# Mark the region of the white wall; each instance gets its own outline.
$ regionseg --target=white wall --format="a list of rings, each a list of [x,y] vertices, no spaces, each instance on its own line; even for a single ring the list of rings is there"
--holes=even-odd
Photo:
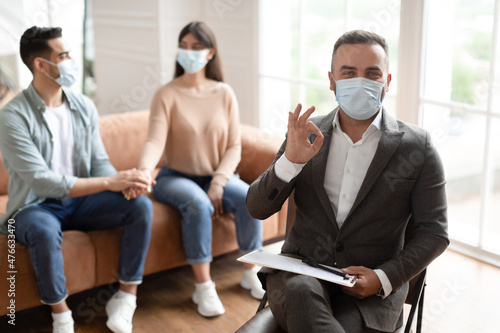
[[[94,71],[97,84],[96,101],[100,113],[104,114],[144,109],[148,108],[153,94],[160,83],[160,78],[155,74],[161,58],[160,53],[160,38],[158,0],[125,1],[113,0],[106,1],[93,1],[91,13],[94,25],[94,48],[95,52]]]
[[[215,31],[227,81],[234,89],[240,105],[240,115],[242,123],[257,124],[258,107],[257,70],[257,1],[229,0],[206,1],[202,0],[143,0],[139,2],[134,1],[109,0],[105,2],[94,1],[92,13],[94,21],[95,45],[95,73],[97,81],[97,103],[101,114],[138,110],[149,108],[152,97],[157,88],[172,79],[176,55],[178,35],[183,26],[194,20],[204,21]]]
[[[19,54],[19,45],[20,39],[25,30],[34,25],[42,27],[49,26],[58,26],[63,28],[63,37],[71,48],[71,56],[75,58],[79,65],[82,63],[82,35],[81,30],[83,19],[83,13],[84,1],[56,0],[18,0],[14,1],[8,0],[0,0],[0,57],[9,58],[7,64],[8,68],[4,69],[21,89],[26,88],[32,80],[32,75],[28,68],[23,64]],[[81,75],[72,89],[76,91],[81,91]]]

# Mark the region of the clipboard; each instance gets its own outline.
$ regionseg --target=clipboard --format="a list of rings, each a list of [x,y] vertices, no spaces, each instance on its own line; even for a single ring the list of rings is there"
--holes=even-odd
[[[318,268],[312,267],[304,263],[299,259],[263,251],[264,250],[256,250],[240,257],[236,260],[243,262],[249,263],[281,270],[314,277],[320,279],[348,287],[353,287],[356,282],[356,276],[352,275],[349,275],[347,280],[345,280],[340,276],[331,273]],[[340,271],[339,269],[324,265],[322,265],[331,269]]]

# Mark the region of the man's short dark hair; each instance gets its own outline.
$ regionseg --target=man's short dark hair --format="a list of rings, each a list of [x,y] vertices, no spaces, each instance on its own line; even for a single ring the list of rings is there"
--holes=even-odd
[[[21,38],[20,45],[20,55],[25,65],[33,72],[33,62],[36,57],[43,57],[48,59],[52,50],[52,49],[48,43],[48,40],[62,37],[62,29],[59,27],[52,27],[50,28],[33,26],[25,31]]]
[[[336,42],[334,46],[332,57],[332,71],[333,69],[333,60],[339,47],[345,44],[363,44],[380,45],[384,50],[386,54],[387,66],[389,62],[389,51],[388,46],[384,38],[379,35],[375,33],[363,30],[353,30],[343,34]]]

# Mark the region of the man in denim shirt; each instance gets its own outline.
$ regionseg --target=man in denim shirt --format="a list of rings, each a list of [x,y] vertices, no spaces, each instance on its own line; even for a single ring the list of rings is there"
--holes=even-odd
[[[65,284],[61,243],[63,230],[80,230],[85,231],[123,227],[119,273],[120,289],[110,300],[106,306],[108,317],[107,325],[114,332],[132,332],[132,317],[135,310],[137,285],[141,283],[144,263],[150,239],[152,215],[152,205],[150,199],[142,195],[129,201],[124,196],[132,187],[132,197],[153,185],[150,177],[135,169],[117,172],[110,163],[100,136],[98,114],[94,104],[86,97],[61,86],[69,87],[74,81],[78,70],[61,35],[61,29],[31,27],[21,37],[20,50],[22,59],[33,74],[33,80],[29,87],[18,95],[0,110],[0,147],[5,167],[9,174],[9,197],[6,214],[0,217],[0,231],[6,233],[6,223],[9,218],[16,218],[16,240],[28,246],[40,293],[42,302],[51,306],[54,332],[74,332],[74,322],[65,300],[68,295]]]

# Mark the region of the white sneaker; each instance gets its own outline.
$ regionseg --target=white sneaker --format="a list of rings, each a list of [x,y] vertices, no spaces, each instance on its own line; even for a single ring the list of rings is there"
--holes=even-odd
[[[197,310],[202,316],[207,317],[211,317],[223,314],[225,310],[217,294],[215,287],[215,283],[213,281],[209,281],[211,282],[200,285],[195,286],[195,291],[192,297],[193,302],[198,305]]]
[[[132,333],[132,320],[136,306],[136,302],[126,297],[118,297],[115,293],[107,303],[105,308],[108,318],[106,324],[109,329],[115,333]]]
[[[249,290],[252,297],[259,300],[263,298],[265,291],[262,287],[261,283],[257,276],[257,272],[261,269],[258,265],[250,269],[245,269],[242,278],[240,282],[240,286],[245,289]]]
[[[63,318],[54,320],[53,321],[53,333],[74,333],[74,322],[73,318],[71,316]]]

